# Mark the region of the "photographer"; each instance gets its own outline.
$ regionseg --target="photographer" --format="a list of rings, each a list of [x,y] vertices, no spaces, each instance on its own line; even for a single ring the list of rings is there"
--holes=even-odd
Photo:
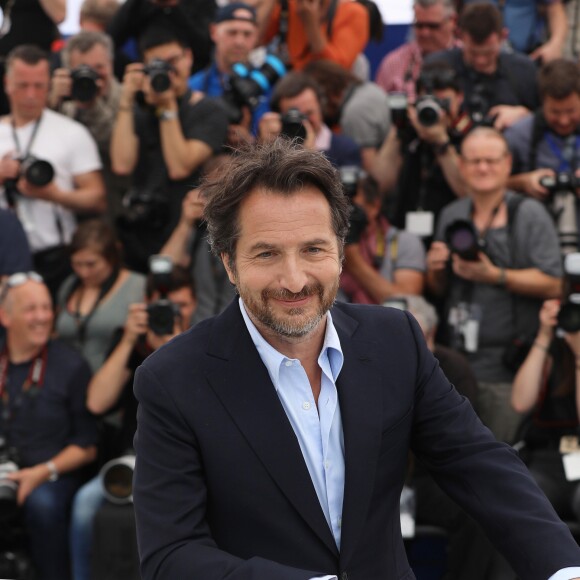
[[[189,327],[196,303],[191,277],[185,269],[174,266],[162,284],[162,293],[153,273],[148,275],[146,303],[138,303],[130,305],[124,328],[118,330],[109,355],[89,384],[87,395],[87,407],[93,414],[102,416],[115,410],[122,410],[122,425],[112,438],[115,444],[109,450],[109,456],[99,458],[101,463],[125,453],[132,448],[136,424],[137,403],[132,392],[133,376],[137,368],[149,354]],[[100,478],[95,477],[80,489],[74,499],[70,534],[74,580],[90,580],[92,528],[94,517],[105,499]],[[165,310],[174,309],[173,319],[166,329],[161,327],[167,324],[166,312],[160,312],[160,306]],[[170,302],[160,302],[162,298]]]
[[[429,289],[436,295],[444,297],[449,346],[466,353],[479,384],[478,414],[499,440],[512,442],[521,417],[511,410],[509,400],[513,376],[521,358],[525,342],[535,330],[541,300],[558,296],[560,292],[561,265],[557,234],[549,215],[539,203],[508,191],[506,185],[511,170],[511,157],[504,137],[494,128],[480,127],[471,131],[463,140],[459,167],[469,191],[469,197],[453,202],[441,212],[435,239],[427,255],[427,281]]]
[[[0,181],[3,185],[2,204],[13,206],[26,232],[34,257],[35,269],[41,273],[53,294],[69,272],[66,256],[66,247],[76,226],[75,213],[94,213],[106,210],[106,196],[100,171],[101,165],[96,145],[87,130],[80,124],[46,108],[50,82],[50,67],[47,53],[31,45],[24,45],[15,49],[8,57],[5,84],[11,107],[11,114],[0,119]]]
[[[214,97],[232,96],[235,102],[237,95],[230,79],[234,74],[233,65],[240,63],[249,68],[249,57],[257,42],[258,32],[255,8],[242,2],[234,2],[218,9],[210,27],[210,35],[214,45],[213,57],[209,66],[198,72],[189,79],[189,88],[194,91],[200,91],[209,96]],[[230,122],[228,133],[228,143],[234,147],[253,141],[259,118],[269,110],[268,102],[270,95],[270,89],[259,98],[259,102],[253,110],[246,104],[239,107],[234,103],[235,113],[241,113],[241,118]]]
[[[104,33],[93,31],[82,31],[69,39],[62,52],[63,68],[56,69],[53,74],[49,99],[49,107],[83,124],[89,131],[96,142],[103,165],[103,175],[108,196],[108,213],[112,222],[120,214],[122,194],[128,189],[129,179],[117,176],[112,173],[109,149],[112,131],[119,104],[121,86],[113,74],[113,46],[111,38]]]
[[[356,192],[351,201],[359,208],[351,214],[350,230],[345,249],[345,257],[343,270],[340,279],[340,287],[351,302],[366,304],[381,304],[390,297],[402,294],[421,294],[424,286],[425,252],[421,241],[414,235],[404,231],[396,230],[381,213],[382,200],[376,182],[370,177],[364,177],[358,180]]]
[[[320,150],[336,167],[353,166],[360,167],[361,163],[360,149],[353,140],[346,136],[333,133],[323,120],[321,103],[323,98],[319,85],[309,76],[304,73],[296,72],[291,72],[281,79],[275,87],[271,101],[272,112],[264,114],[259,124],[259,141],[268,142],[275,140],[281,133],[292,137],[294,132],[303,132],[302,136],[305,148]]]
[[[8,277],[0,289],[0,322],[6,330],[6,339],[0,352],[0,433],[17,452],[18,470],[8,475],[8,479],[18,483],[14,500],[22,509],[22,521],[28,537],[30,553],[40,580],[66,580],[70,578],[68,544],[69,516],[72,499],[83,479],[81,468],[96,459],[97,425],[85,406],[86,390],[90,377],[90,369],[80,355],[59,341],[50,339],[54,317],[50,293],[36,272],[19,272]],[[8,504],[4,502],[4,509],[8,512]]]
[[[434,63],[425,66],[417,84],[418,101],[415,106],[410,106],[404,111],[405,121],[398,132],[394,122],[390,134],[379,151],[371,173],[380,184],[383,191],[396,189],[392,221],[396,226],[421,236],[427,245],[433,234],[434,224],[442,208],[455,199],[466,195],[466,189],[458,167],[458,149],[463,136],[472,125],[468,117],[460,112],[463,97],[456,74],[451,67],[443,63]]]
[[[580,384],[580,327],[576,324],[560,334],[561,304],[559,300],[549,300],[544,302],[539,314],[539,329],[529,353],[514,380],[511,396],[512,407],[519,413],[528,415],[522,431],[522,441],[525,445],[521,453],[531,473],[562,519],[580,521],[580,487],[576,478],[567,476],[564,465],[565,453],[578,452],[578,437],[580,398],[578,391]],[[580,254],[572,255],[577,259]]]
[[[521,54],[502,51],[502,45],[506,35],[499,9],[492,4],[484,2],[476,2],[465,7],[460,15],[458,25],[463,46],[430,55],[424,62],[442,61],[451,65],[457,73],[464,96],[463,109],[467,111],[476,124],[492,125],[499,130],[503,130],[536,109],[539,104],[536,81],[536,66],[531,59]]]
[[[128,267],[146,273],[148,256],[158,252],[178,222],[183,196],[197,184],[201,165],[222,148],[226,136],[227,119],[220,105],[198,93],[192,93],[187,86],[193,56],[190,50],[174,36],[151,28],[142,38],[141,48],[145,64],[135,63],[128,65],[123,82],[119,110],[114,124],[111,142],[111,160],[113,171],[120,175],[133,175],[133,185],[125,199],[127,210],[120,223],[120,231]],[[147,106],[139,108],[137,96],[142,91]]]

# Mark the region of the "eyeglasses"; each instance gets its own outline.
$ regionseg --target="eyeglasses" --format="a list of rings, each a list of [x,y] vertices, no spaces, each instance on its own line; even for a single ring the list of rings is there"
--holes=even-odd
[[[461,156],[462,160],[468,165],[473,166],[477,166],[483,163],[484,164],[490,166],[495,166],[499,164],[507,155],[507,153],[503,153],[501,156],[493,158],[487,157],[479,157],[470,159],[463,156]]]
[[[412,25],[415,29],[425,29],[433,31],[439,30],[443,25],[446,21],[436,22],[420,22],[416,21],[412,23]]]
[[[25,283],[26,281],[31,280],[38,283],[43,283],[44,281],[41,275],[33,271],[27,272],[21,272],[15,273],[9,276],[3,283],[0,292],[0,304],[3,303],[7,295],[9,289],[17,287]]]

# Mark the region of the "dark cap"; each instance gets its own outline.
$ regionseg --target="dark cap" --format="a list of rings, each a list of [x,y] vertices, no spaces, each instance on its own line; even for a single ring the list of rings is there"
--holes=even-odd
[[[242,2],[234,2],[217,9],[213,22],[218,23],[233,20],[249,22],[253,24],[257,25],[256,8]]]

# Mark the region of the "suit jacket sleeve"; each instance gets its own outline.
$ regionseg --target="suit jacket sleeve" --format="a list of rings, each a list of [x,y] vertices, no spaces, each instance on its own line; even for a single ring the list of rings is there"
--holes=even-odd
[[[244,560],[220,550],[213,539],[205,517],[207,491],[204,479],[203,461],[195,435],[180,411],[179,406],[157,376],[149,369],[140,366],[136,375],[134,389],[139,402],[138,417],[138,428],[135,440],[137,456],[134,485],[134,495],[138,540],[143,580],[183,578],[202,578],[206,580],[254,580],[264,578],[275,578],[279,580],[306,580],[330,572],[325,570],[309,571],[296,569],[258,557]]]

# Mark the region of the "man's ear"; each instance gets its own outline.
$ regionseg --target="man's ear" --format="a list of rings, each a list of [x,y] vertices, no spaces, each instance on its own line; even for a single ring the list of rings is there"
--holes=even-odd
[[[223,253],[219,255],[225,268],[230,281],[234,286],[236,283],[236,277],[232,268],[231,267],[231,259],[229,254]]]

